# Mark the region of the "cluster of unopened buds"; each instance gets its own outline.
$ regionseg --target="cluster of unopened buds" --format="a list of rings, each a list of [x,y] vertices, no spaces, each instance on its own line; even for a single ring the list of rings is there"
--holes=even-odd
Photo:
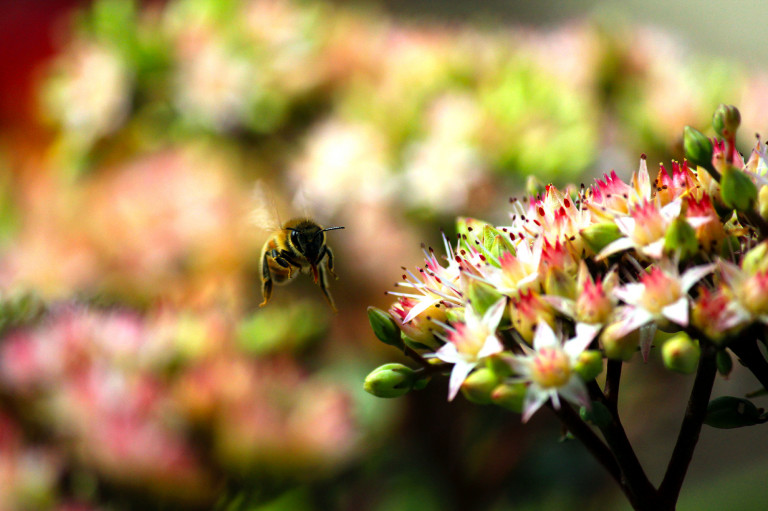
[[[461,392],[470,402],[498,405],[522,414],[523,423],[545,405],[553,410],[574,437],[579,438],[619,483],[635,509],[673,509],[703,423],[724,428],[759,424],[768,418],[748,399],[726,396],[709,401],[716,373],[729,374],[734,354],[768,389],[768,364],[757,345],[768,340],[768,187],[766,147],[759,139],[746,162],[736,150],[735,139],[741,116],[735,107],[722,105],[714,114],[713,127],[717,137],[711,139],[687,126],[684,135],[686,160],[661,167],[655,180],[649,176],[645,156],[627,184],[612,171],[590,187],[543,187],[529,181],[529,198],[511,200],[512,212],[506,225],[496,226],[474,219],[459,219],[455,244],[444,237],[446,256],[442,261],[432,248],[425,248],[425,265],[416,271],[404,270],[403,279],[391,293],[397,299],[388,312],[370,307],[369,317],[377,338],[400,349],[417,364],[416,369],[396,362],[377,368],[365,380],[365,390],[379,397],[396,397],[424,387],[435,375],[449,375],[448,400]],[[675,450],[661,486],[653,487],[639,465],[621,425],[617,405],[622,364],[640,357],[646,362],[653,348],[660,349],[665,368],[697,376]]]

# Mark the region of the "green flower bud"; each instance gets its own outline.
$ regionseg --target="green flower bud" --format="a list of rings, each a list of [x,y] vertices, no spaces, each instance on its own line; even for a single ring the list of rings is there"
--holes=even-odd
[[[704,424],[721,429],[730,429],[753,425],[764,422],[761,416],[761,411],[750,401],[746,399],[729,396],[721,396],[711,401],[708,406]]]
[[[367,310],[369,321],[376,337],[382,342],[402,350],[404,346],[401,336],[401,332],[397,324],[389,313],[370,305]]]
[[[527,390],[526,383],[521,383],[507,384],[505,383],[497,386],[491,393],[492,402],[502,407],[517,413],[522,413],[525,398]]]
[[[629,361],[637,351],[639,344],[639,330],[636,330],[626,335],[622,336],[617,335],[617,331],[621,325],[617,322],[604,328],[600,338],[601,343],[604,349],[605,356],[610,359],[616,360]]]
[[[731,357],[729,353],[725,350],[719,350],[716,355],[716,364],[718,372],[722,375],[727,378],[732,370],[733,366],[733,362]]]
[[[537,177],[533,175],[529,175],[526,182],[526,187],[525,189],[528,196],[532,197],[543,196],[546,190],[545,186]]]
[[[494,389],[498,386],[499,382],[497,375],[489,368],[481,368],[472,372],[461,385],[461,390],[466,399],[476,404],[492,404],[491,394]]]
[[[574,367],[574,369],[581,378],[585,381],[590,381],[597,377],[603,370],[603,360],[601,352],[594,350],[584,350],[579,356]]]
[[[730,139],[734,138],[741,121],[740,112],[735,106],[721,104],[715,111],[713,117],[713,127],[716,133],[722,137]]]
[[[493,287],[483,282],[481,282],[475,279],[470,279],[467,288],[467,295],[473,309],[481,316],[494,304],[500,299],[503,295]]]
[[[578,296],[577,282],[573,277],[560,268],[551,268],[546,273],[544,281],[544,289],[546,294],[560,296],[573,299]]]
[[[489,357],[486,360],[486,366],[496,374],[498,378],[505,378],[512,375],[512,367],[502,354],[501,356],[497,354]]]
[[[693,340],[684,332],[680,332],[666,341],[662,347],[662,358],[666,368],[680,373],[689,374],[696,370],[701,353],[701,351],[697,341]]]
[[[581,236],[589,248],[598,253],[606,246],[610,243],[622,237],[622,233],[614,222],[603,222],[586,227],[580,231]]]
[[[722,169],[720,185],[721,199],[726,206],[740,212],[744,212],[753,209],[757,200],[757,190],[756,186],[750,177],[744,172],[727,163]]]
[[[401,335],[401,339],[405,345],[417,351],[434,351],[441,346],[440,342],[433,338],[429,340],[429,345],[415,340],[403,332]],[[434,342],[430,341],[434,340]]]
[[[390,363],[381,366],[374,370],[365,378],[364,385],[364,390],[369,393],[377,397],[386,398],[392,398],[401,396],[409,392],[413,387],[417,377],[417,373],[412,369],[402,364],[396,363]]]
[[[473,218],[463,217],[457,218],[457,232],[461,235],[466,237],[466,239],[462,238],[461,245],[467,249],[475,249],[476,247],[475,241],[481,242],[485,248],[485,236],[486,228],[491,226],[485,222]]]
[[[664,253],[668,255],[679,253],[681,260],[686,260],[698,253],[698,243],[695,230],[682,215],[672,221],[666,232],[664,240]]]
[[[683,140],[685,155],[687,159],[697,166],[708,168],[711,166],[713,147],[711,140],[699,131],[687,125],[684,129],[684,135]]]
[[[502,233],[498,233],[493,237],[493,241],[489,249],[490,254],[495,257],[499,258],[506,253],[516,254],[515,248],[508,236],[506,236]]]
[[[742,260],[742,269],[748,274],[753,275],[759,272],[768,270],[768,241],[764,241],[759,244],[748,251],[744,256]]]

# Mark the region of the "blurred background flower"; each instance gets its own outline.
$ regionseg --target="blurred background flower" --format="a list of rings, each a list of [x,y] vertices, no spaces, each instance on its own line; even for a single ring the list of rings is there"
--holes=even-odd
[[[0,6],[0,176],[0,509],[399,509],[559,509],[564,501],[586,509],[610,507],[618,495],[577,444],[554,444],[555,424],[537,415],[526,430],[502,411],[468,407],[461,397],[448,406],[443,390],[430,388],[389,404],[363,394],[359,384],[369,369],[389,353],[372,338],[362,304],[390,307],[382,292],[402,277],[390,269],[420,261],[419,243],[463,215],[505,223],[509,197],[522,195],[529,173],[545,182],[587,181],[613,169],[627,178],[644,152],[651,162],[682,158],[682,126],[705,127],[717,103],[736,103],[743,114],[744,152],[753,145],[749,132],[768,132],[768,80],[752,54],[723,51],[635,20],[638,2],[629,2],[623,22],[593,1],[582,13],[545,1],[537,14],[514,3],[490,2],[467,13],[458,1],[428,11],[412,2],[353,3],[285,0],[45,1],[46,9],[18,0]],[[329,235],[340,279],[330,285],[341,314],[332,316],[317,287],[306,277],[276,290],[268,306],[259,310],[260,249],[274,227],[297,215],[309,215],[322,224],[347,227]],[[630,433],[652,464],[666,456],[678,418],[665,415],[685,395],[679,381],[652,362],[626,374]],[[745,480],[768,471],[765,459],[748,472],[737,462],[749,443],[766,444],[757,434],[745,430],[734,443],[733,455],[721,461],[715,432],[705,437],[691,489],[707,485],[707,463],[726,463]],[[735,370],[730,384],[747,393],[754,384]],[[647,421],[647,410],[631,406],[642,400],[655,402],[657,421]],[[650,370],[663,384],[649,385],[637,375]],[[701,509],[692,489],[680,505]],[[710,38],[725,49],[729,43],[713,30]]]

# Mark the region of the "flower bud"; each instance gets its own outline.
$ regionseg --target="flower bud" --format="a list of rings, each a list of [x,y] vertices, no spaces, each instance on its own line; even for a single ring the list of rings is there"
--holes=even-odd
[[[730,429],[754,425],[762,422],[761,411],[750,401],[746,399],[729,396],[721,396],[711,401],[708,406],[704,424],[721,429]]]
[[[432,304],[406,323],[405,320],[412,309],[419,303],[410,297],[399,297],[389,310],[391,316],[395,321],[404,335],[403,340],[407,342],[405,337],[433,350],[441,346],[442,342],[435,334],[444,332],[443,324],[446,320],[446,307],[439,303]]]
[[[365,379],[364,384],[364,390],[369,393],[377,397],[386,398],[390,398],[402,396],[412,390],[414,384],[417,378],[417,373],[412,369],[402,364],[396,363],[390,363],[381,366],[372,371]]]
[[[768,185],[763,185],[760,189],[758,195],[758,210],[760,215],[763,219],[768,220]]]
[[[685,260],[695,255],[698,251],[698,242],[694,228],[689,224],[683,216],[679,216],[672,221],[667,229],[664,239],[664,253],[668,255],[679,253],[681,260]]]
[[[481,368],[472,372],[464,381],[461,386],[462,393],[467,400],[476,404],[492,404],[491,393],[498,385],[499,381],[497,376],[490,368]]]
[[[429,340],[428,344],[415,340],[404,332],[401,332],[401,339],[404,345],[414,350],[419,351],[434,351],[439,348],[441,344],[435,339]]]
[[[502,407],[517,413],[522,413],[527,388],[525,383],[519,383],[509,384],[505,383],[497,386],[491,393],[492,402]]]
[[[539,296],[539,294],[529,289],[529,291],[520,293],[520,296],[510,301],[509,312],[512,325],[527,344],[532,344],[537,324],[542,320],[553,327],[555,323],[555,313],[551,306]]]
[[[726,206],[740,212],[744,212],[753,209],[757,200],[757,190],[756,186],[750,177],[744,172],[729,164],[725,164],[722,169],[720,185],[721,199]]]
[[[622,237],[622,233],[614,222],[603,222],[588,226],[580,231],[580,235],[587,245],[593,252],[598,253],[606,246],[610,243]]]
[[[709,138],[699,131],[687,125],[684,129],[683,145],[684,144],[685,157],[694,164],[706,168],[711,166],[713,146]]]
[[[487,367],[493,371],[499,379],[504,378],[511,376],[513,372],[512,368],[508,360],[508,358],[503,355],[497,354],[487,358],[486,361]]]
[[[467,286],[467,294],[469,302],[476,313],[481,316],[493,305],[501,299],[503,295],[493,287],[485,283],[471,278]]]
[[[573,276],[569,274],[561,268],[555,267],[548,267],[545,276],[543,285],[546,294],[551,295],[560,296],[568,298],[575,298],[578,294],[577,283]]]
[[[508,237],[500,234],[496,234],[493,238],[493,241],[489,249],[488,249],[491,255],[497,258],[501,258],[505,253],[510,253],[515,254],[516,252],[514,245],[510,241]]]
[[[748,251],[743,257],[741,265],[744,272],[751,275],[768,270],[768,241],[763,241]]]
[[[701,353],[701,351],[697,341],[693,340],[684,332],[680,332],[665,342],[662,347],[662,356],[665,367],[671,370],[685,374],[690,374],[696,370]]]
[[[616,360],[629,361],[637,351],[639,344],[639,329],[633,331],[625,335],[620,335],[619,333],[622,323],[613,323],[604,328],[600,338],[601,343],[604,349],[605,356],[610,359]]]
[[[733,367],[733,362],[731,357],[729,353],[725,350],[719,350],[716,355],[716,364],[718,372],[726,378],[730,375]]]
[[[734,138],[741,121],[740,113],[736,106],[720,104],[714,113],[712,125],[716,133],[723,138],[730,139]]]
[[[584,381],[590,381],[597,377],[603,370],[603,361],[602,354],[596,350],[584,350],[579,356],[573,368]]]
[[[370,305],[367,310],[369,321],[376,337],[382,342],[402,350],[404,347],[401,337],[401,332],[397,324],[389,313]]]
[[[546,188],[544,184],[534,175],[529,175],[526,181],[526,194],[530,197],[542,196],[546,193]]]

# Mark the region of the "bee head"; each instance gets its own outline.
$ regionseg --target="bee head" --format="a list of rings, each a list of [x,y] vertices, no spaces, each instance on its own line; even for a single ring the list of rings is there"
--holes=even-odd
[[[316,224],[307,222],[306,224],[301,224],[296,227],[287,227],[290,232],[290,240],[291,244],[299,253],[305,257],[310,264],[317,264],[322,256],[325,243],[325,236],[324,232],[330,230],[342,229],[345,227],[331,227],[323,229]]]

